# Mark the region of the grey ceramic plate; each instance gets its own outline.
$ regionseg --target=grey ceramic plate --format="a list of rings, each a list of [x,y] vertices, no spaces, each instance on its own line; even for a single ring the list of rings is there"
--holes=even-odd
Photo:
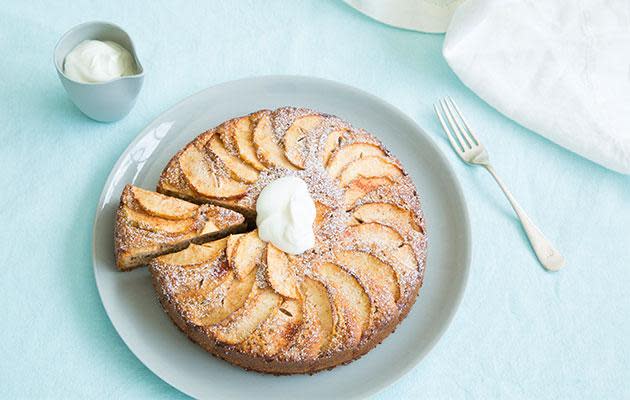
[[[304,399],[361,398],[374,393],[392,383],[414,367],[433,346],[448,326],[464,293],[469,267],[471,246],[469,222],[461,189],[447,161],[430,139],[413,121],[388,103],[355,88],[322,79],[291,76],[269,76],[234,81],[209,88],[186,99],[151,122],[128,147],[114,167],[104,187],[96,213],[93,236],[93,260],[96,283],[106,311],[114,326],[131,351],[154,373],[179,390],[196,398],[231,399]],[[411,312],[394,333],[364,357],[350,364],[311,376],[276,377],[245,371],[212,357],[187,339],[173,324],[159,306],[146,268],[124,273],[116,271],[113,252],[113,231],[114,215],[122,189],[127,182],[154,190],[161,171],[171,156],[197,134],[228,119],[264,108],[273,108],[286,105],[303,106],[337,115],[377,135],[404,164],[417,185],[422,201],[428,228],[429,242],[426,278],[418,299]]]

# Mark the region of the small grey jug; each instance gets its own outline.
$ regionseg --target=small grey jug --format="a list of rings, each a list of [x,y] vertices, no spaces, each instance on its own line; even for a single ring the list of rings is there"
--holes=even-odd
[[[111,122],[119,120],[128,114],[133,107],[143,84],[144,70],[137,56],[133,42],[127,33],[120,27],[111,23],[95,21],[86,23],[76,26],[63,35],[58,42],[54,50],[54,62],[59,78],[72,102],[87,116],[97,121],[104,122]],[[130,52],[136,64],[136,71],[134,75],[125,76],[101,83],[84,83],[71,80],[64,72],[64,62],[66,55],[84,40],[91,40],[112,41],[118,43]]]

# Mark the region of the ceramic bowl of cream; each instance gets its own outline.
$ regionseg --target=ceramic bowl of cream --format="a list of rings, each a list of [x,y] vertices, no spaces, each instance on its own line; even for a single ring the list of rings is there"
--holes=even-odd
[[[130,37],[122,28],[110,23],[97,21],[85,23],[74,27],[62,36],[55,47],[53,59],[59,78],[72,102],[88,117],[101,122],[112,122],[121,119],[128,114],[133,107],[143,84],[144,70],[139,60],[133,43]],[[122,59],[124,63],[119,66],[102,64],[113,58],[118,61]],[[84,57],[94,57],[94,52],[99,53],[91,62]],[[66,68],[65,62],[73,62],[71,68]],[[84,58],[79,57],[82,53]]]

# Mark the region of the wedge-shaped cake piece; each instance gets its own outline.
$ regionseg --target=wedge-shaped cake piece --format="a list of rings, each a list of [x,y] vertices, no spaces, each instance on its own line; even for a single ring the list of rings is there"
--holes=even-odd
[[[292,170],[298,169],[286,157],[283,149],[277,141],[274,135],[270,113],[266,113],[261,115],[255,128],[253,134],[253,141],[257,156],[262,163],[268,167],[277,167]]]
[[[225,145],[229,144],[234,147],[241,159],[259,171],[267,169],[259,160],[256,154],[256,150],[253,143],[253,135],[254,127],[257,122],[259,112],[254,114],[236,119],[227,124],[221,132],[221,138]]]
[[[311,132],[322,124],[325,120],[323,116],[319,115],[305,115],[296,118],[286,131],[284,138],[285,156],[292,164],[301,169],[304,169],[305,165],[306,154],[308,149],[308,145],[313,142],[308,136]]]
[[[119,269],[127,270],[146,264],[156,256],[181,250],[191,243],[203,243],[245,229],[245,221],[242,215],[233,211],[210,205],[198,205],[132,186],[128,184],[123,191],[117,213],[115,228],[115,248],[116,262]]]
[[[228,249],[228,260],[237,277],[241,279],[255,269],[256,265],[261,262],[265,249],[265,243],[259,239],[257,230],[255,230],[239,236],[232,250]],[[233,240],[231,236],[227,243]]]
[[[266,270],[267,278],[271,286],[275,291],[283,296],[295,299],[299,299],[300,295],[298,285],[294,271],[289,262],[289,259],[287,255],[269,242],[266,246],[265,255]]]
[[[331,157],[326,168],[329,174],[334,177],[339,176],[344,168],[353,161],[372,156],[386,157],[385,153],[381,148],[374,144],[368,143],[353,143],[338,149]]]
[[[228,152],[218,134],[215,134],[206,144],[205,149],[209,152],[215,155],[220,160],[230,173],[232,178],[240,182],[251,183],[255,182],[258,178],[258,170],[243,161],[237,156],[232,155]]]
[[[402,170],[389,158],[378,156],[369,156],[355,160],[350,163],[344,168],[339,177],[340,186],[345,187],[349,185],[353,181],[359,177],[367,178],[384,177],[395,181],[404,175],[403,174]]]

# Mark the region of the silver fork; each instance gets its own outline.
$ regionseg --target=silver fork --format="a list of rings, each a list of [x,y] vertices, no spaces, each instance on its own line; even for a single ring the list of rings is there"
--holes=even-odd
[[[542,266],[550,271],[556,271],[562,268],[564,264],[564,259],[560,254],[530,219],[506,187],[489,162],[489,157],[485,148],[474,134],[456,104],[449,96],[438,101],[434,106],[435,111],[445,132],[454,150],[463,161],[469,164],[483,166],[491,174],[502,190],[518,217],[537,257]]]

